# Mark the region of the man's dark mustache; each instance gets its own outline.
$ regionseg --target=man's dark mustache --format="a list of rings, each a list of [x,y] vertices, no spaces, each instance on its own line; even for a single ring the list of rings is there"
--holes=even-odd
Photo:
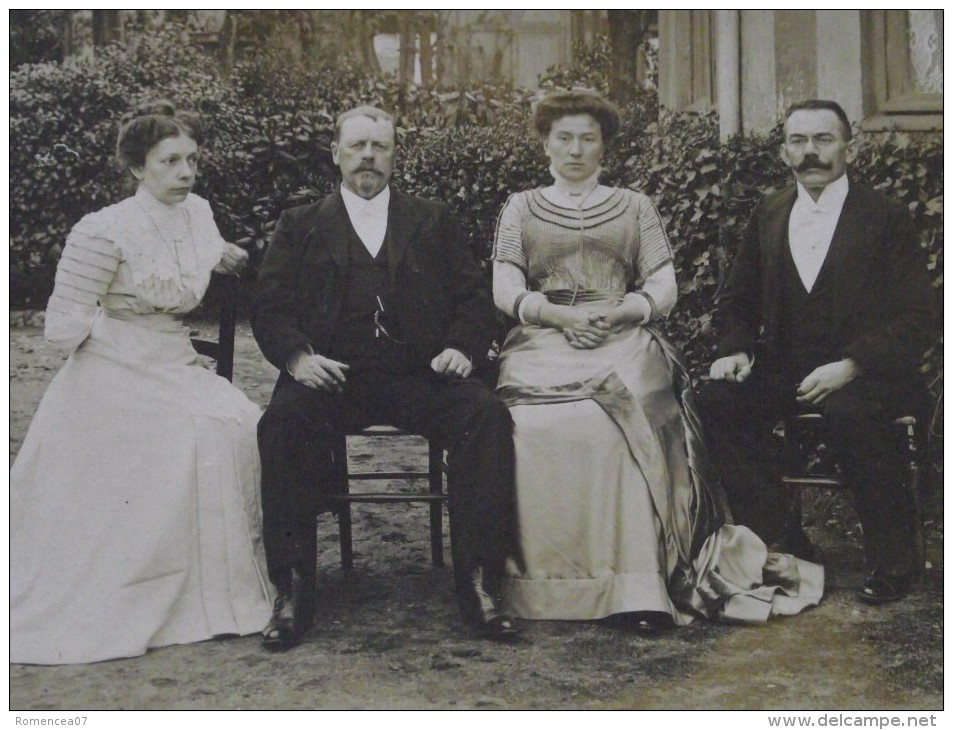
[[[823,163],[819,158],[812,156],[808,156],[794,169],[798,172],[803,172],[809,169],[831,170],[833,166],[829,163]]]
[[[366,164],[362,164],[357,168],[356,168],[355,172],[371,172],[379,175],[383,174],[372,165]]]

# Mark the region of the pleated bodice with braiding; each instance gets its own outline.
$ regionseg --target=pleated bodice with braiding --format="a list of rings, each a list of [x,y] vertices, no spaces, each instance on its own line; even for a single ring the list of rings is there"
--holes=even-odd
[[[528,287],[535,291],[564,290],[595,290],[621,292],[632,291],[640,281],[671,260],[671,249],[654,206],[645,195],[626,189],[615,189],[602,201],[580,209],[562,207],[548,200],[539,189],[514,194],[506,204],[516,209],[500,215],[520,214],[519,229],[500,228],[496,244],[495,260],[513,263],[526,273]],[[508,235],[509,230],[519,231],[514,235]]]

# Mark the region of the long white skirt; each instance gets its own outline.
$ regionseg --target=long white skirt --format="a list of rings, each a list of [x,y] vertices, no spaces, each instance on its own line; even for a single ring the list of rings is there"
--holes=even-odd
[[[11,564],[10,653],[12,662],[46,664],[84,663],[143,654],[148,648],[199,641],[219,635],[254,633],[262,629],[270,613],[270,587],[264,565],[259,496],[260,469],[255,430],[260,411],[236,387],[200,366],[182,325],[153,315],[126,321],[101,316],[90,337],[56,375],[43,398],[11,472]]]

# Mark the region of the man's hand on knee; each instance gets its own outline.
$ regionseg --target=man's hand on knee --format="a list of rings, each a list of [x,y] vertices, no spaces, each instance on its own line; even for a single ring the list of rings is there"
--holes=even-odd
[[[293,357],[288,363],[288,371],[296,381],[308,387],[329,392],[343,392],[343,387],[346,381],[346,373],[349,369],[348,365],[320,355],[301,352]]]
[[[472,373],[473,367],[471,361],[461,352],[452,348],[447,348],[431,361],[431,367],[436,373],[450,377],[457,377],[466,378]]]
[[[843,360],[818,367],[807,376],[797,388],[797,401],[802,404],[816,405],[821,403],[833,392],[843,387],[861,374],[861,370],[854,360],[848,358]]]
[[[713,362],[710,369],[710,378],[713,380],[726,380],[734,382],[743,382],[751,373],[752,363],[747,353],[742,352],[720,358]]]

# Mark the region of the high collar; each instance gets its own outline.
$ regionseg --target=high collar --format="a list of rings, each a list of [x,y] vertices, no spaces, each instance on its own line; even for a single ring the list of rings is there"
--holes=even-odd
[[[554,166],[551,165],[549,170],[554,179],[554,186],[557,191],[566,196],[575,198],[578,197],[585,198],[595,190],[598,185],[598,179],[602,171],[602,167],[598,167],[592,175],[581,181],[570,181],[558,173]]]
[[[141,184],[137,189],[134,196],[135,200],[149,212],[158,215],[167,215],[171,212],[178,211],[182,203],[166,203],[160,200],[152,193],[143,186]]]
[[[554,179],[554,185],[546,189],[546,193],[552,202],[565,207],[582,209],[586,202],[593,198],[593,193],[598,190],[608,190],[599,185],[598,178],[602,171],[601,166],[591,176],[581,181],[569,181],[558,173],[553,166],[550,166],[550,172]]]
[[[826,186],[816,202],[808,191],[800,182],[796,182],[797,190],[797,206],[805,206],[809,209],[829,211],[841,209],[849,191],[848,176],[845,174]]]
[[[379,193],[371,199],[362,198],[349,190],[342,183],[340,190],[344,204],[349,216],[386,217],[390,201],[391,194],[389,184]]]

